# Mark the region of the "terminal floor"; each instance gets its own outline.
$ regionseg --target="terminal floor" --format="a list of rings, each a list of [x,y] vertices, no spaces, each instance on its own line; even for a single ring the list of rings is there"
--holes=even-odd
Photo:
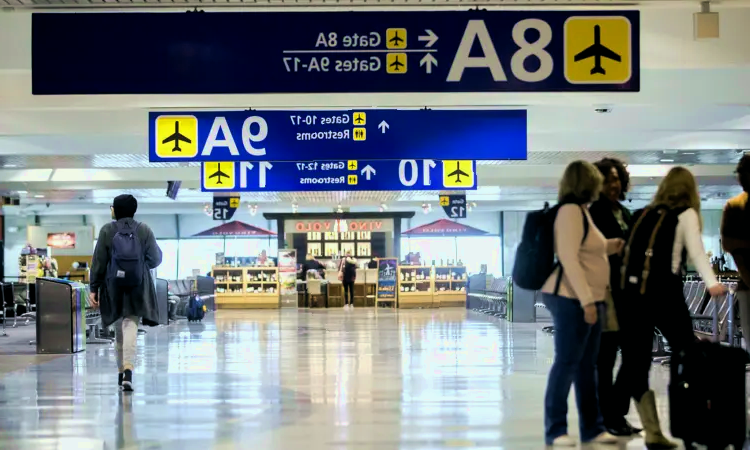
[[[543,392],[553,353],[552,338],[537,324],[512,324],[463,309],[397,311],[360,308],[356,310],[242,311],[217,313],[200,324],[177,323],[152,330],[139,338],[134,394],[120,394],[117,387],[114,348],[90,345],[85,353],[61,357],[0,376],[0,449],[173,449],[178,450],[243,449],[432,449],[457,448],[522,450],[542,448]],[[665,421],[667,372],[660,366],[653,371],[653,383]],[[641,439],[622,443],[621,448],[644,448]],[[577,418],[571,413],[570,433],[577,436]]]

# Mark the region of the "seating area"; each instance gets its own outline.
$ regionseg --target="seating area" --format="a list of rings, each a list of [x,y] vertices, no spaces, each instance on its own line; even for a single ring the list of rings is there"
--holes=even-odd
[[[484,279],[475,281],[474,276],[471,277],[467,296],[468,298],[468,308],[478,312],[496,317],[507,318],[509,291],[512,291],[510,278],[496,278],[491,275],[487,275]],[[484,281],[484,287],[480,284]]]

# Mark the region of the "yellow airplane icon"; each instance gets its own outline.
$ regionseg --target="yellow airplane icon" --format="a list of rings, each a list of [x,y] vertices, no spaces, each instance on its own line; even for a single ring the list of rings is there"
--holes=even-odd
[[[211,190],[220,190],[235,189],[235,171],[234,162],[203,162],[203,181],[204,189]]]

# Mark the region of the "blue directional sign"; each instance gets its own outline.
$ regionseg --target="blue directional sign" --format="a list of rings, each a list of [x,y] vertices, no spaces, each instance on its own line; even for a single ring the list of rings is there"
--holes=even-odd
[[[84,94],[196,94],[370,92],[460,92],[639,91],[639,11],[541,11],[536,9],[521,11],[301,12],[115,13],[35,13],[32,17],[32,91],[34,95]]]
[[[301,191],[360,191],[423,190],[477,190],[476,165],[474,161],[460,160],[341,160],[337,161],[281,162],[206,162],[202,164],[201,175],[202,191],[218,192]]]
[[[431,159],[437,157],[456,160],[525,160],[527,155],[526,110],[371,110],[364,109],[347,111],[256,111],[149,113],[149,161],[288,161],[362,159]]]

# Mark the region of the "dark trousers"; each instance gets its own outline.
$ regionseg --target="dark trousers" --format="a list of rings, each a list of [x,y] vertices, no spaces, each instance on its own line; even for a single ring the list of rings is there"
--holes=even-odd
[[[638,402],[649,389],[649,374],[652,362],[654,330],[658,329],[667,340],[673,353],[678,353],[696,341],[693,329],[692,320],[684,298],[682,280],[677,276],[671,277],[660,277],[659,282],[650,286],[645,295],[640,295],[638,286],[626,286],[625,294],[629,301],[624,303],[620,316],[624,316],[620,326],[622,335],[623,359],[620,374],[627,382],[630,396]]]
[[[545,441],[548,446],[558,437],[567,433],[568,396],[572,385],[574,389],[579,416],[580,437],[583,442],[590,441],[605,431],[597,397],[596,376],[596,363],[601,332],[601,324],[605,314],[604,304],[598,303],[597,307],[600,319],[596,324],[590,325],[585,322],[583,309],[578,300],[543,293],[543,299],[553,318],[555,355],[553,364],[549,373],[545,397]]]
[[[599,353],[597,363],[597,378],[599,403],[605,426],[612,427],[622,424],[630,406],[630,397],[627,385],[627,381],[622,370],[618,370],[616,377],[613,374],[622,335],[619,331],[611,331],[601,333]]]
[[[344,297],[344,301],[345,305],[348,304],[353,304],[354,298],[354,281],[343,281]]]

